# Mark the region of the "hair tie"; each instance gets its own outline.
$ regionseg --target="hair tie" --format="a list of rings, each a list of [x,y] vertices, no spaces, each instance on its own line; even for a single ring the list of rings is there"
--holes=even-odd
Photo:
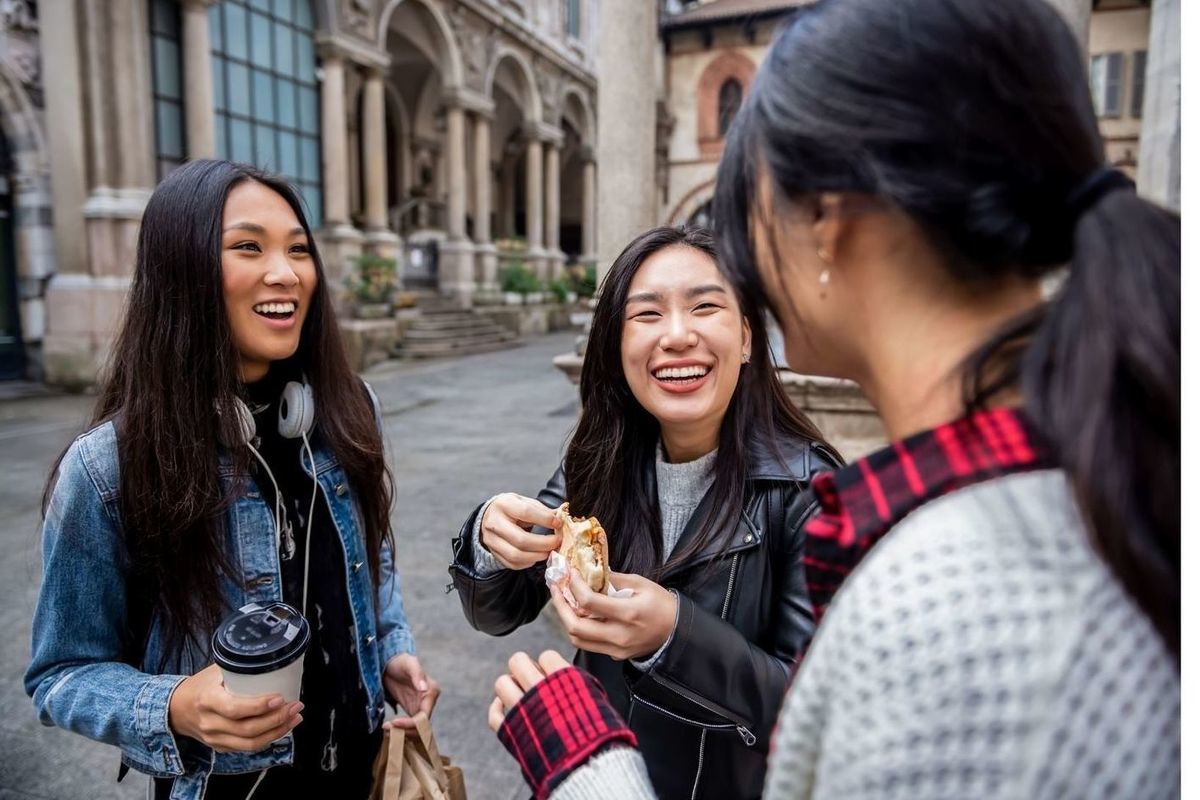
[[[1111,166],[1105,165],[1095,170],[1074,190],[1067,196],[1066,207],[1069,217],[1073,222],[1078,220],[1097,202],[1109,192],[1135,188],[1134,182],[1123,172]]]

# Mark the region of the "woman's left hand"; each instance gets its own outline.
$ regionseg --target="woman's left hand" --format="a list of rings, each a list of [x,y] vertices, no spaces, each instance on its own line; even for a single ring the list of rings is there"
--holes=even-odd
[[[644,657],[655,653],[670,637],[675,625],[678,599],[672,592],[643,576],[611,572],[610,579],[615,589],[633,589],[632,597],[617,598],[592,591],[576,571],[572,569],[569,587],[578,607],[571,607],[557,586],[551,586],[552,601],[572,644],[579,649],[608,655],[618,660]]]
[[[517,652],[509,660],[507,673],[497,678],[494,684],[495,696],[489,708],[488,715],[489,727],[495,732],[499,730],[508,712],[520,702],[525,693],[542,681],[548,675],[571,666],[565,658],[555,651],[549,650],[542,653],[537,662],[524,652]]]
[[[390,659],[386,666],[383,678],[385,689],[410,716],[406,717],[397,717],[384,723],[384,728],[414,728],[411,715],[422,712],[430,716],[440,694],[439,685],[434,679],[426,675],[416,656],[411,654],[399,654]]]

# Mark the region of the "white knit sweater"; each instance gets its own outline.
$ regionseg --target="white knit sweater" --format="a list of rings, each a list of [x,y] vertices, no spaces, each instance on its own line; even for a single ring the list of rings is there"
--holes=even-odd
[[[1178,670],[1150,624],[1090,546],[1064,474],[1048,470],[1000,477],[930,501],[897,525],[858,566],[834,599],[785,700],[774,739],[765,797],[870,800],[889,798],[1173,798],[1180,794],[1180,687]],[[625,747],[599,754],[557,788],[553,800],[628,800],[653,796],[640,756]]]

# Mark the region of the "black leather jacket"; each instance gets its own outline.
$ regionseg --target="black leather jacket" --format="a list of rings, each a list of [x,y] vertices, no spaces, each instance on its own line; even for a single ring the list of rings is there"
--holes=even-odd
[[[823,447],[796,440],[780,440],[784,464],[763,445],[752,442],[748,497],[732,538],[717,537],[730,546],[713,545],[661,578],[660,583],[679,592],[677,627],[666,650],[646,673],[609,656],[579,651],[574,663],[596,675],[635,733],[659,798],[707,798],[731,800],[761,796],[770,737],[788,683],[794,658],[807,644],[815,628],[802,565],[803,525],[817,507],[807,484],[813,473],[838,467],[835,457]],[[549,599],[542,566],[479,577],[474,570],[471,536],[479,508],[468,518],[454,544],[454,561],[449,568],[470,625],[491,635],[504,635],[535,618]],[[549,507],[558,507],[566,498],[561,468],[537,497]],[[709,491],[689,521],[676,547],[696,534],[714,499]]]

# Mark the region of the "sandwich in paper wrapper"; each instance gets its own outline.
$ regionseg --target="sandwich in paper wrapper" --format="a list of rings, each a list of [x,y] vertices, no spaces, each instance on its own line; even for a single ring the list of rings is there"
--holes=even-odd
[[[545,579],[548,585],[558,585],[569,605],[575,608],[577,604],[569,588],[570,571],[573,567],[594,592],[604,591],[609,597],[630,597],[633,593],[631,589],[616,590],[609,580],[608,542],[604,529],[596,518],[577,518],[570,515],[568,502],[556,509],[555,515],[561,520],[562,543],[558,551],[551,553],[547,561]]]

